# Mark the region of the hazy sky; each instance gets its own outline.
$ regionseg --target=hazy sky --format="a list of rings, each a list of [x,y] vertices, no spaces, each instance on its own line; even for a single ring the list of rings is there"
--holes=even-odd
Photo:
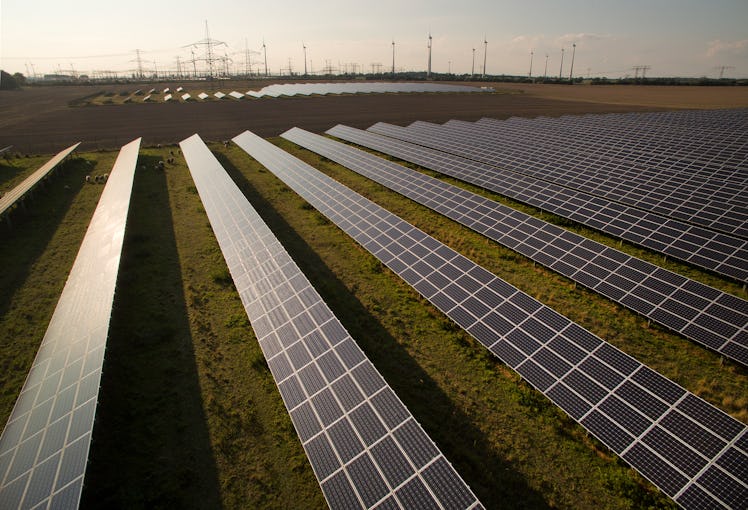
[[[547,74],[559,76],[562,48],[566,49],[563,75],[568,76],[573,42],[577,42],[573,75],[611,76],[633,75],[632,66],[651,65],[646,76],[717,76],[722,65],[725,77],[748,77],[748,0],[577,0],[555,1],[445,0],[363,1],[353,0],[261,1],[237,0],[205,1],[125,0],[0,0],[0,67],[7,71],[39,74],[74,69],[78,73],[106,70],[123,71],[137,69],[135,49],[141,49],[145,69],[176,70],[178,56],[183,63],[193,57],[188,45],[205,39],[205,20],[209,24],[210,37],[228,44],[217,49],[219,55],[232,57],[236,70],[245,69],[245,41],[252,53],[253,70],[262,69],[262,43],[264,38],[271,74],[291,66],[295,72],[304,72],[304,43],[309,71],[320,72],[327,62],[334,67],[355,62],[370,72],[372,63],[381,63],[385,72],[392,67],[392,39],[395,43],[395,62],[397,70],[425,70],[427,65],[427,35],[433,35],[432,70],[438,72],[470,73],[475,47],[475,72],[480,72],[483,63],[484,35],[488,42],[486,71],[490,74],[529,74],[531,50],[534,54],[532,74],[544,75],[547,55]],[[204,57],[203,47],[197,48],[196,57]]]

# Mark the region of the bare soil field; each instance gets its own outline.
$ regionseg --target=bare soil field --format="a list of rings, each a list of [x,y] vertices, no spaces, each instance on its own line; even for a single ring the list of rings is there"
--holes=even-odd
[[[180,103],[120,104],[78,107],[69,104],[106,90],[117,93],[151,87],[147,85],[39,87],[0,92],[0,146],[14,145],[15,150],[26,153],[53,153],[78,141],[84,141],[81,150],[117,148],[137,137],[143,136],[145,145],[174,143],[197,132],[206,140],[229,139],[247,128],[264,137],[275,136],[295,125],[319,133],[339,123],[365,128],[379,121],[404,125],[417,120],[444,122],[451,119],[476,120],[482,117],[507,118],[513,116],[559,115],[692,108],[748,107],[748,87],[573,86],[533,84],[484,84],[496,87],[497,92],[490,94],[414,94],[354,95],[247,100],[232,100]],[[206,90],[239,90],[258,89],[271,82],[224,82],[206,84]],[[158,83],[160,89],[177,84]]]

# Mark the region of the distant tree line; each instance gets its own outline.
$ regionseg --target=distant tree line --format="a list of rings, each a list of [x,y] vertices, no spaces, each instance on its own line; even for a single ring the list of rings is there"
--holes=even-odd
[[[0,70],[0,90],[13,90],[17,89],[26,84],[26,79],[24,75],[20,73],[16,73],[11,75],[3,70]]]

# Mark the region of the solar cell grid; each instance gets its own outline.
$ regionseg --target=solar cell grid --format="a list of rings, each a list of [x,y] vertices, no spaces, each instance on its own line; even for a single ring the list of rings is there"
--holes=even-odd
[[[748,366],[748,351],[744,352],[738,342],[748,328],[748,302],[693,281],[673,274],[656,266],[477,195],[357,149],[294,127],[281,136],[351,169],[423,205],[428,205],[424,197],[427,188],[438,191],[444,204],[451,202],[454,206],[446,206],[439,212],[506,246],[516,250],[533,260],[549,267],[623,305],[743,364]],[[457,302],[465,298],[460,289],[464,288],[473,293],[479,283],[457,285],[441,285],[447,295]],[[420,268],[425,254],[407,252],[399,257],[419,275],[427,276]],[[471,222],[470,212],[479,212],[492,218],[484,223]],[[667,281],[681,281],[680,299],[668,298],[677,288]],[[714,302],[730,300],[730,307],[721,307]],[[443,276],[455,280],[459,273],[453,271]],[[666,314],[656,313],[665,299]],[[697,329],[691,327],[692,322],[705,327]],[[506,227],[497,232],[498,225]]]
[[[561,128],[575,135],[588,136],[591,130],[611,148],[622,147],[621,152],[637,156],[641,159],[654,159],[650,149],[657,148],[656,159],[671,161],[674,166],[684,167],[696,162],[692,170],[698,172],[705,166],[711,166],[717,173],[722,166],[732,163],[730,156],[739,153],[745,154],[745,150],[740,150],[740,139],[745,136],[745,128],[740,129],[741,124],[745,125],[748,111],[744,110],[702,110],[692,117],[690,112],[662,112],[646,114],[617,114],[574,116],[565,116],[553,119],[549,118],[524,119],[524,125],[532,124],[536,128]],[[725,178],[735,175],[735,168],[727,168],[718,174]],[[494,125],[499,122],[493,119],[482,119],[476,123]],[[506,123],[523,124],[519,119],[511,119]],[[740,164],[745,168],[745,159],[739,159]],[[684,145],[684,134],[691,135],[686,141]],[[637,136],[646,131],[647,137]],[[625,144],[620,140],[628,140]]]
[[[346,217],[362,231],[387,215],[393,216],[357,194],[278,148],[249,132],[245,132],[232,139],[241,147],[271,171],[324,215],[335,212]],[[625,431],[623,427],[642,430],[641,424],[651,422],[645,412],[621,400],[615,400],[615,405],[608,407],[600,406],[598,401],[587,401],[591,409],[579,419],[581,423],[612,450],[618,452],[627,452],[625,458],[666,493],[677,500],[680,493],[692,485],[702,486],[703,473],[691,478],[679,467],[666,460],[663,452],[658,451],[659,445],[651,449],[642,442],[641,435],[635,436]],[[683,401],[683,395],[699,400],[681,388],[637,362],[633,373],[627,376],[607,364],[596,352],[604,342],[574,323],[567,322],[563,330],[557,331],[558,336],[573,344],[584,353],[585,360],[574,370],[586,375],[587,382],[596,388],[604,400],[626,380],[656,398],[663,389],[675,388],[682,394],[675,402]],[[487,328],[477,328],[464,326],[473,335],[489,334],[489,337],[476,337],[482,344],[496,347],[492,352],[503,352],[499,347],[505,345],[515,358],[506,362],[518,368],[529,381],[550,392],[560,381],[513,345],[509,335],[497,335]],[[671,403],[663,401],[667,409],[650,423],[660,422],[671,416],[687,420],[704,433],[718,435],[730,433],[725,426],[710,432],[711,420],[707,423],[698,423],[685,416]],[[452,258],[464,274],[476,267],[469,259],[455,254]],[[573,400],[574,407],[568,411],[570,415],[579,414],[579,399],[586,400],[583,394],[575,394],[576,399],[560,399],[556,403],[562,407]],[[736,436],[724,437],[722,441],[735,441],[745,434],[746,426],[715,410],[742,430]],[[710,495],[714,504],[732,498],[732,493],[716,490]],[[682,441],[683,451],[692,456],[701,455],[681,437],[668,431],[673,437]],[[494,277],[484,288],[497,287],[504,290],[513,287]],[[625,418],[625,423],[615,424],[614,416],[637,416],[638,423]],[[609,389],[605,389],[591,381],[601,374]],[[727,449],[723,448],[710,456],[710,462],[717,461]],[[426,234],[411,226],[412,237],[427,237]],[[532,315],[537,318],[546,307],[540,305]],[[549,310],[545,313],[554,319],[557,314]],[[656,385],[650,389],[646,381],[653,381]],[[550,341],[544,345],[553,353]],[[510,323],[513,332],[519,323]],[[442,245],[440,252],[451,251]],[[519,292],[516,288],[507,297]],[[482,324],[480,320],[475,320],[474,325]],[[645,374],[643,379],[636,376],[641,373]],[[747,460],[746,453],[741,451],[741,455]]]
[[[696,231],[695,227],[661,217],[656,230],[651,230],[647,239],[612,224],[612,220],[629,210],[640,216],[638,224],[644,221],[651,223],[656,217],[652,214],[643,215],[637,211],[604,199],[525,176],[511,171],[515,163],[504,161],[505,170],[459,156],[440,152],[428,145],[439,146],[432,138],[405,134],[401,128],[379,124],[369,129],[376,129],[379,134],[338,125],[327,132],[337,137],[390,154],[425,167],[480,186],[574,220],[591,227],[687,262],[706,268],[741,281],[748,281],[748,242],[715,233],[706,232],[706,237],[696,236],[700,243],[681,247],[682,239]],[[435,158],[438,154],[449,158],[455,163],[449,166],[438,163]],[[717,243],[710,246],[709,258],[700,255],[705,246],[712,241]],[[574,198],[588,205],[584,206],[570,205]]]
[[[658,213],[676,219],[702,225],[745,238],[748,234],[748,207],[748,193],[743,185],[736,185],[708,177],[700,178],[692,173],[688,174],[689,182],[674,182],[674,176],[663,175],[663,171],[637,163],[628,163],[603,156],[605,146],[596,138],[589,144],[584,144],[582,133],[571,137],[566,130],[559,133],[535,129],[534,125],[518,130],[504,127],[503,122],[488,126],[462,122],[442,126],[415,122],[407,130],[451,140],[465,146],[480,149],[484,160],[499,165],[506,156],[506,149],[512,147],[519,151],[515,156],[531,164],[523,173],[564,186],[578,189],[635,207],[649,209],[656,207]],[[711,219],[702,214],[705,209],[719,214]],[[647,197],[656,198],[654,206],[642,202]],[[655,190],[650,192],[642,186],[653,185]],[[597,132],[585,134],[594,137]]]
[[[30,508],[38,504],[52,508],[76,508],[80,499],[92,432],[105,348],[140,140],[136,139],[121,149],[92,218],[68,278],[27,378],[0,439],[0,505],[4,508]]]
[[[425,472],[435,461],[451,472],[447,491],[470,495],[459,508],[478,508],[477,499],[367,359],[199,137],[195,135],[180,143],[205,209],[251,323],[286,406],[328,503],[331,508],[371,508],[384,499],[403,503],[396,492],[398,488],[384,474],[388,467],[380,464],[384,457],[374,455],[378,445],[386,441],[389,455],[404,459],[409,468],[405,481],[422,483],[430,502],[437,491]]]

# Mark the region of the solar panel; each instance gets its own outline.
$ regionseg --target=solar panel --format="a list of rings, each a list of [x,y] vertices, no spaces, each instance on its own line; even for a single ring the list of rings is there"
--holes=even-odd
[[[164,102],[167,102],[171,100],[172,99],[172,95],[170,94],[166,94],[164,97]]]
[[[181,98],[183,101],[187,101],[191,99],[191,95],[188,93],[186,93],[182,95]]]
[[[145,96],[144,95],[143,102],[147,102],[150,101],[151,97],[151,95],[149,94]]]
[[[611,146],[611,140],[602,139],[598,130],[584,126],[576,130],[568,118],[563,124],[543,119],[519,125],[510,121],[499,121],[481,124],[453,121],[442,126],[426,125],[428,132],[435,131],[479,148],[486,148],[491,155],[516,150],[516,156],[535,163],[524,170],[526,174],[632,206],[652,211],[667,217],[696,224],[741,237],[748,237],[748,207],[748,194],[743,186],[734,186],[710,174],[700,175],[690,169],[686,172],[668,171],[659,167],[658,162],[668,163],[665,157],[658,157],[659,147],[647,147],[652,158],[645,162],[633,162],[627,156],[639,140],[649,137],[649,129],[640,127],[626,134],[625,143]],[[687,143],[694,135],[689,132],[681,132],[676,139],[678,143]],[[613,114],[606,116],[607,124],[616,124],[621,116]],[[615,150],[615,156],[607,155]]]
[[[286,184],[418,291],[422,295],[612,450],[681,505],[693,509],[686,491],[696,491],[713,505],[730,504],[734,491],[711,481],[717,477],[732,480],[745,480],[747,461],[748,427],[687,391],[406,222],[268,142],[249,132],[245,132],[232,139]],[[657,441],[652,436],[655,430],[668,441]],[[728,460],[728,455],[736,455],[737,461]]]
[[[214,98],[215,97],[218,99],[222,99],[226,97],[226,94],[223,93],[219,91],[214,94]]]
[[[0,439],[0,500],[2,508],[77,508],[83,484],[95,413],[105,348],[140,139],[122,147],[100,199],[31,369]]]
[[[748,367],[748,347],[741,343],[748,330],[748,302],[664,269],[475,194],[360,150],[294,127],[280,136],[363,175],[484,235],[653,320]],[[327,131],[333,135],[345,130],[338,127]]]
[[[178,92],[178,93],[183,91],[184,90],[183,87],[179,86],[178,88],[177,86],[176,92]]]
[[[205,209],[253,328],[314,471],[331,508],[381,508],[390,505],[407,507],[482,508],[477,499],[373,366],[200,138],[196,135],[180,143]],[[422,491],[415,496],[409,487],[419,487]]]
[[[198,96],[199,99],[204,100],[210,97],[209,95],[204,92],[201,92]]]
[[[438,92],[445,93],[470,93],[493,92],[495,89],[461,85],[430,83],[384,83],[380,82],[372,83],[313,83],[291,84],[276,84],[264,87],[260,91],[246,94],[256,97],[271,97],[303,95],[351,94],[374,93],[420,93],[425,92],[434,93]]]
[[[527,166],[527,162],[519,158],[515,160],[506,155],[499,167],[477,160],[481,157],[471,149],[454,145],[449,139],[437,139],[432,136],[409,132],[400,127],[379,123],[369,128],[366,134],[348,129],[338,137],[381,151],[512,198],[672,257],[744,282],[748,280],[748,242],[699,227],[668,219],[653,213],[649,213],[582,192],[518,173],[511,169]]]
[[[57,154],[41,167],[30,175],[14,188],[0,198],[0,217],[4,215],[15,204],[20,200],[57,166],[62,161],[80,145],[80,142],[65,149]],[[11,145],[5,149],[10,149]]]
[[[236,91],[233,91],[229,93],[229,97],[230,96],[236,99],[240,99],[244,98],[244,94],[241,93]]]
[[[642,162],[658,168],[658,172],[667,176],[683,176],[690,183],[691,179],[716,178],[729,182],[745,182],[747,176],[744,171],[747,166],[745,144],[748,110],[744,109],[714,110],[569,116],[554,119],[544,118],[532,121],[533,127],[542,130],[562,130],[569,136],[582,143],[602,142],[597,152],[622,160]],[[495,126],[501,122],[493,119],[482,119],[475,124]]]

